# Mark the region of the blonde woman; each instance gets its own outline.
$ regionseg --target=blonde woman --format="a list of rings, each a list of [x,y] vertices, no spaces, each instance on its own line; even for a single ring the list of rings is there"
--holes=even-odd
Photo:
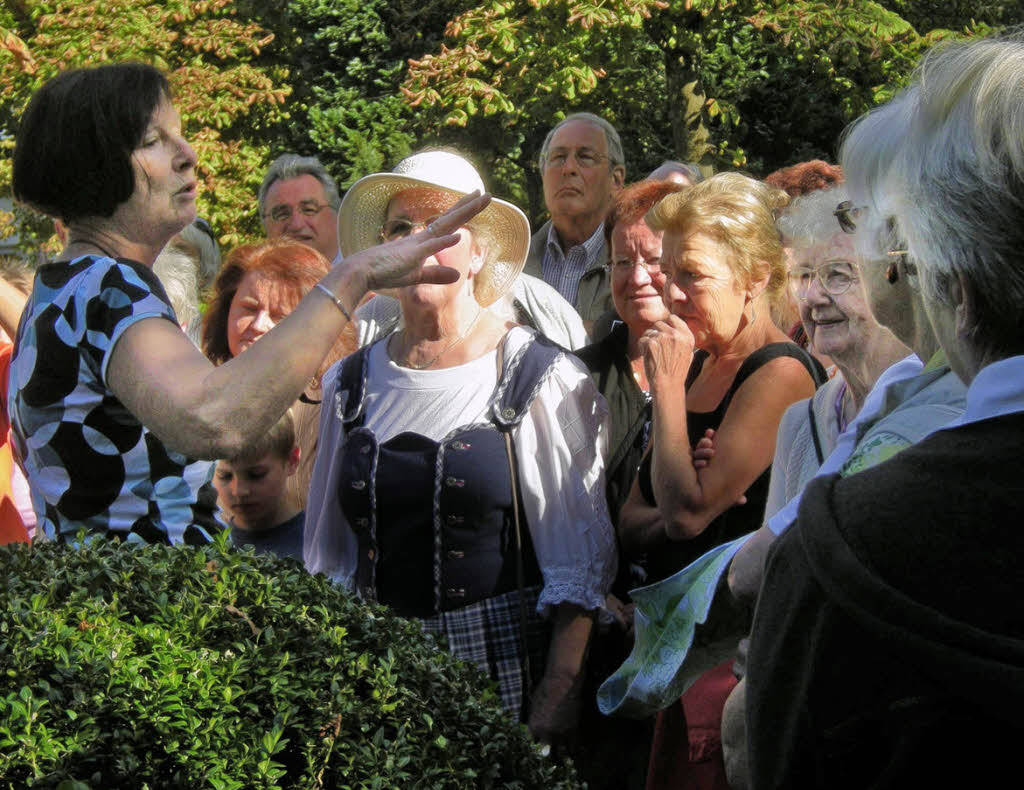
[[[626,553],[646,554],[650,582],[669,576],[712,547],[759,527],[768,488],[768,476],[779,422],[788,405],[813,394],[821,369],[772,322],[769,305],[781,295],[787,281],[782,246],[775,223],[777,210],[789,201],[785,193],[744,176],[727,172],[662,199],[647,216],[651,228],[664,232],[661,264],[666,276],[663,296],[670,315],[647,331],[641,339],[653,406],[652,446],[620,515],[619,534]],[[715,462],[696,468],[690,451],[710,430],[714,430]]]

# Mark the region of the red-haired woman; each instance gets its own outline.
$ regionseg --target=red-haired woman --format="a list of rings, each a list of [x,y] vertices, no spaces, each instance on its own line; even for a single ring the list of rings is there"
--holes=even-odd
[[[614,310],[609,318],[610,332],[598,342],[579,350],[578,355],[587,366],[598,389],[607,401],[612,414],[611,453],[606,469],[607,500],[613,524],[617,524],[619,511],[629,493],[646,445],[651,415],[649,390],[640,343],[644,333],[669,314],[662,297],[665,279],[661,266],[662,232],[653,231],[644,220],[645,214],[662,198],[683,188],[678,182],[646,180],[630,185],[618,193],[604,224],[607,244],[611,252],[608,264]]]
[[[330,269],[330,264],[322,254],[307,245],[287,239],[276,239],[257,245],[242,245],[229,254],[214,283],[214,293],[203,323],[202,346],[207,357],[217,365],[239,355],[255,343],[296,307],[300,301]],[[288,479],[287,492],[292,504],[304,509],[316,453],[321,395],[320,379],[328,367],[356,349],[355,333],[351,326],[347,326],[293,408],[297,442],[301,450],[298,472]]]

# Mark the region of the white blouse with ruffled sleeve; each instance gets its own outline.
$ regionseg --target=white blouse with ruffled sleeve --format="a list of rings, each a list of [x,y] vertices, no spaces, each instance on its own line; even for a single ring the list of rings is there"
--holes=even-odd
[[[513,431],[523,505],[544,582],[538,604],[540,612],[560,603],[572,603],[591,611],[602,606],[616,571],[616,544],[604,493],[604,461],[607,451],[609,413],[606,405],[579,360],[565,353],[553,363],[521,423]],[[435,370],[415,370],[398,366],[388,357],[385,340],[370,348],[364,399],[365,427],[373,431],[380,444],[403,432],[415,432],[438,442],[458,426],[485,422],[497,382],[497,351],[460,366]],[[320,447],[307,500],[304,557],[309,572],[323,573],[338,583],[352,587],[357,558],[357,540],[342,512],[337,494],[345,432],[336,396],[340,363],[330,369],[322,382],[324,397],[320,427]],[[532,330],[515,328],[506,336],[504,353],[509,360],[534,336]]]

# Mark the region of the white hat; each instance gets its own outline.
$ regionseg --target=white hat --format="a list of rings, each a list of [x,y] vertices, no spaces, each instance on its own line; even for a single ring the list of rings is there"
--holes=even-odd
[[[338,235],[341,254],[345,257],[380,243],[380,230],[386,219],[388,205],[394,196],[410,188],[425,187],[460,197],[474,191],[485,192],[483,181],[471,164],[460,155],[447,151],[436,150],[415,154],[399,162],[391,173],[376,173],[360,178],[346,193],[338,212]],[[483,228],[493,246],[483,267],[475,277],[474,297],[483,306],[488,306],[509,290],[524,267],[530,244],[530,226],[525,214],[511,203],[493,198],[489,205],[470,222],[471,226]]]

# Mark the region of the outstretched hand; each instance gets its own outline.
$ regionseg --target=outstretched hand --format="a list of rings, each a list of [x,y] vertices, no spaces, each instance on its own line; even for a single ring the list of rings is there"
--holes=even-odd
[[[423,266],[426,260],[440,251],[459,243],[458,229],[482,211],[491,201],[491,195],[474,192],[459,200],[454,206],[435,220],[423,231],[364,250],[345,259],[345,265],[359,268],[365,276],[368,291],[419,284],[447,284],[457,281],[460,275],[456,269],[443,266]]]

